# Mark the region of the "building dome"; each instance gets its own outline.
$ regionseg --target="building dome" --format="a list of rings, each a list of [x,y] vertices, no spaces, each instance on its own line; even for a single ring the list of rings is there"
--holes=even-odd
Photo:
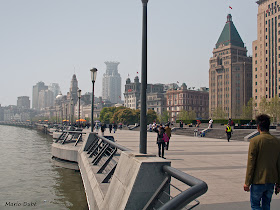
[[[130,84],[131,82],[130,78],[127,78],[126,80],[126,84]]]
[[[63,98],[63,96],[61,92],[56,96],[57,101],[58,100],[59,100]]]

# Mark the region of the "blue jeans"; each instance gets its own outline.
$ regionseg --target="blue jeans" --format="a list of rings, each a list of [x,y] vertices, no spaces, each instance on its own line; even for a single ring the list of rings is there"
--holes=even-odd
[[[270,204],[272,196],[274,189],[274,184],[252,184],[251,187],[250,191],[251,209],[254,210],[270,210]],[[261,205],[260,207],[260,203],[261,201]]]

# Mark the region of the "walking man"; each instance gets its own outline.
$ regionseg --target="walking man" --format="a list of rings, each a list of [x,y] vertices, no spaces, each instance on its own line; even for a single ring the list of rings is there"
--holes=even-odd
[[[232,129],[229,123],[226,128],[227,139],[228,141],[228,143],[231,137]]]
[[[260,134],[250,140],[248,155],[247,169],[244,187],[244,191],[250,191],[250,195],[251,207],[252,210],[263,209],[270,210],[270,204],[273,192],[274,192],[274,185],[275,187],[275,194],[279,193],[280,189],[280,140],[273,136],[269,133],[270,119],[268,115],[263,114],[256,117],[257,128]]]

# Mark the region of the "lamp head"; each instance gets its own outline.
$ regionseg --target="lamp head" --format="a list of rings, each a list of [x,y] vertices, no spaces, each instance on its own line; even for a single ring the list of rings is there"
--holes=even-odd
[[[81,92],[80,88],[77,92],[78,97],[80,98],[81,96]]]
[[[92,82],[95,82],[96,81],[97,73],[98,70],[95,68],[93,68],[89,71],[91,71],[91,78]]]

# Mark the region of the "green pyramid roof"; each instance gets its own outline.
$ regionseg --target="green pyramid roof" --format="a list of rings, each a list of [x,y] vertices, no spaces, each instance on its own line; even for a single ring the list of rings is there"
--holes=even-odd
[[[244,47],[244,43],[241,38],[237,30],[232,21],[232,17],[231,14],[228,14],[227,19],[227,21],[221,34],[216,44],[216,50],[219,46],[223,45],[226,46],[230,44],[240,47]]]

